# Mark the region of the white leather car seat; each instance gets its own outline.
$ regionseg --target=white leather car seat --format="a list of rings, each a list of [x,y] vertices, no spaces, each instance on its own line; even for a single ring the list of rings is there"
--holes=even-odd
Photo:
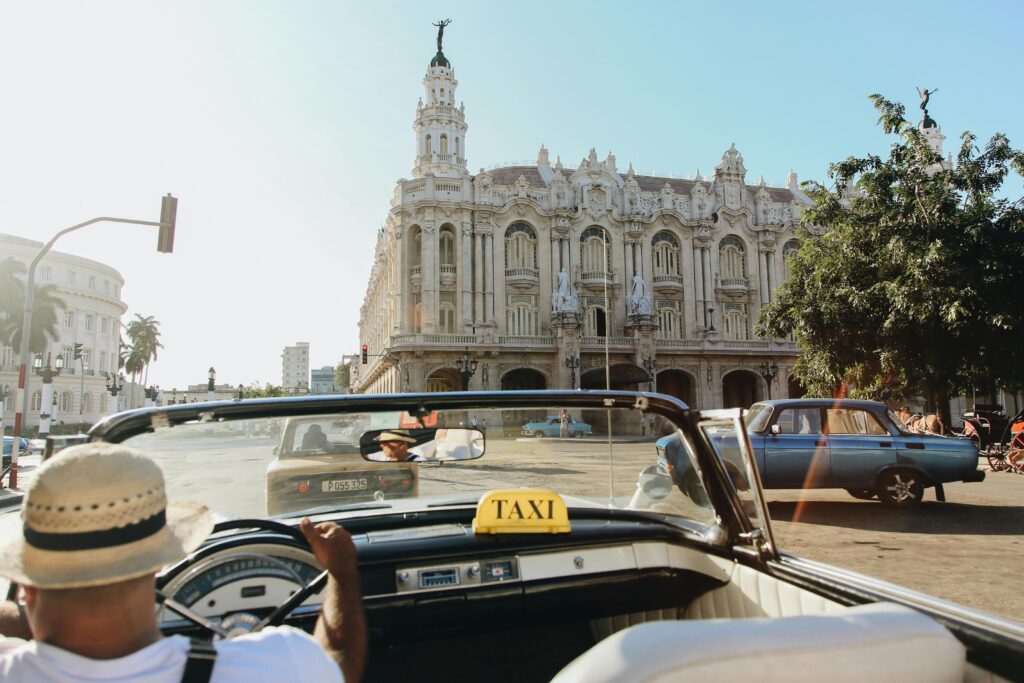
[[[844,609],[843,613],[774,618],[657,621],[636,625],[607,637],[568,665],[553,679],[553,683],[666,683],[673,681],[724,683],[728,681],[806,683],[826,680],[830,683],[895,682],[962,683],[965,673],[965,650],[958,640],[937,622],[909,608],[886,602]]]

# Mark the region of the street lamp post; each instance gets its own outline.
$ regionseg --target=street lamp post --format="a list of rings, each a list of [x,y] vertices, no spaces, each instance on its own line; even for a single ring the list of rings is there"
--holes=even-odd
[[[570,369],[571,376],[570,379],[570,388],[575,390],[576,378],[576,371],[580,366],[580,356],[570,356],[565,359],[565,366]]]
[[[772,400],[771,391],[772,384],[778,373],[779,369],[777,364],[773,362],[763,361],[762,362],[759,368],[759,373],[766,382],[768,394],[768,400]]]
[[[651,391],[655,391],[655,380],[656,378],[655,371],[657,367],[656,359],[653,357],[642,358],[642,366],[647,371],[651,387]]]
[[[40,249],[31,262],[27,271],[21,340],[19,376],[19,390],[21,394],[20,410],[16,413],[13,437],[9,482],[11,488],[17,488],[18,457],[21,449],[20,436],[24,416],[28,411],[28,369],[31,353],[31,334],[32,312],[36,267],[61,236],[99,222],[110,222],[154,226],[159,228],[157,250],[166,254],[172,252],[176,221],[177,199],[169,194],[162,198],[160,221],[146,221],[109,217],[98,217],[61,230]]]
[[[43,385],[40,406],[40,415],[39,432],[40,436],[49,433],[51,424],[52,412],[48,412],[53,402],[53,378],[59,375],[61,370],[64,366],[64,359],[62,355],[58,355],[51,368],[50,356],[48,352],[44,366],[44,357],[40,354],[36,356],[33,365],[36,374],[40,376]]]
[[[707,311],[709,318],[709,323],[708,332],[714,332],[717,330],[714,326],[714,320],[713,315],[715,310],[714,307],[708,307]]]
[[[118,401],[118,395],[124,387],[124,376],[112,375],[108,373],[106,388],[112,399],[111,406],[109,414],[113,415],[119,412]]]
[[[215,382],[216,374],[215,368],[211,366],[208,371],[207,397],[207,401],[214,401]]]
[[[244,398],[244,387],[241,383],[238,388],[238,392],[237,399],[239,400],[243,400]]]
[[[468,391],[469,387],[469,381],[476,372],[478,363],[477,359],[470,357],[466,346],[463,356],[455,360],[455,365],[462,379],[462,391]]]

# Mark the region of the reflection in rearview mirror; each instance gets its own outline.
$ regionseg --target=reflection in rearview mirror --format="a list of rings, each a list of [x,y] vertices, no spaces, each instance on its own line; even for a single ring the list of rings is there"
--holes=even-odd
[[[382,462],[400,462],[404,461],[423,462],[471,460],[481,457],[485,450],[485,436],[481,430],[468,428],[449,428],[427,429],[396,428],[366,431],[360,438],[360,452],[364,460]]]

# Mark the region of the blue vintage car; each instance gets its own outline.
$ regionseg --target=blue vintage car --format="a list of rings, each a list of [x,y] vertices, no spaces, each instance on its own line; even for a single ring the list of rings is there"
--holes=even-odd
[[[14,437],[8,436],[3,436],[2,462],[2,466],[6,467],[10,465],[12,451],[13,449]],[[22,437],[20,440],[20,453],[24,455],[29,451],[30,444],[28,439]]]
[[[561,432],[561,423],[559,415],[549,415],[542,421],[537,421],[524,424],[521,428],[522,435],[529,437],[559,437]],[[568,416],[568,435],[578,439],[592,434],[592,427],[587,423],[575,420],[572,416]]]
[[[943,482],[980,482],[986,474],[978,469],[978,450],[969,439],[911,433],[883,403],[843,399],[787,399],[758,402],[751,407],[746,418],[749,436],[764,489],[842,488],[858,499],[878,499],[887,506],[908,507],[921,502],[925,488],[935,487],[938,499],[944,500]],[[657,442],[659,451],[666,465],[684,470],[689,466],[677,436],[667,436]],[[743,478],[739,468],[730,467],[732,450],[737,450],[734,437],[723,436],[725,441],[715,445],[732,476]]]

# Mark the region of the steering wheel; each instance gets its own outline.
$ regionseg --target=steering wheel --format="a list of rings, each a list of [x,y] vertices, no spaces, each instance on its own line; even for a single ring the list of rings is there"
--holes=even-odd
[[[329,576],[326,570],[294,593],[284,602],[253,627],[250,632],[257,632],[268,626],[280,626],[290,613],[312,595],[322,590]],[[215,524],[212,533],[238,529],[261,530],[285,535],[299,542],[303,547],[308,548],[308,543],[300,530],[292,526],[271,520],[253,518],[228,520]],[[198,614],[163,594],[158,583],[156,594],[157,602],[207,631],[213,636],[224,638],[232,637],[218,624]],[[196,561],[194,552],[174,566],[169,573],[170,577],[176,575]],[[292,569],[281,563],[285,570],[297,578]],[[276,563],[274,559],[267,556],[263,558]]]

